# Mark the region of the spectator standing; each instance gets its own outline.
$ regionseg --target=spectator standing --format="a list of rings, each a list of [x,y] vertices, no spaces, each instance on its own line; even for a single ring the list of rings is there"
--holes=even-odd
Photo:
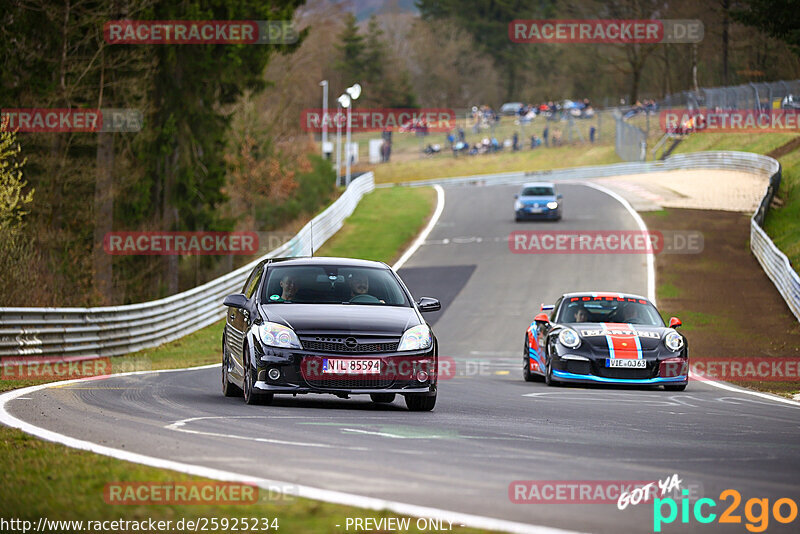
[[[591,126],[589,131],[590,143],[594,144],[595,140],[596,128],[593,126]]]
[[[545,127],[543,131],[543,136],[544,143],[546,147],[549,147],[549,126],[545,124]]]

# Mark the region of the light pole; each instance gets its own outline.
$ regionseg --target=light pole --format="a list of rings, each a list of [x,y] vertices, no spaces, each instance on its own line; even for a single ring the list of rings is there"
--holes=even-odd
[[[346,148],[345,152],[346,156],[346,176],[345,185],[349,186],[351,175],[351,156],[350,152],[351,148],[351,111],[352,105],[347,106],[347,121],[346,144]],[[353,102],[358,99],[361,93],[361,85],[357,83],[346,89],[346,93]]]
[[[336,183],[338,187],[340,184],[340,174],[341,166],[340,168],[341,154],[341,122],[340,117],[342,108],[349,108],[351,102],[350,97],[346,94],[342,94],[337,100],[338,104],[336,118],[337,127],[336,170]]]
[[[323,79],[319,84],[323,89],[323,106],[322,129],[322,156],[325,160],[325,149],[327,142],[327,119],[328,97],[328,81]]]

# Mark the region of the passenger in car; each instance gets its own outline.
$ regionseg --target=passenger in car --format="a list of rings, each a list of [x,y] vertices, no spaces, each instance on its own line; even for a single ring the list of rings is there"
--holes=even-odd
[[[281,279],[280,284],[282,289],[282,293],[280,297],[280,301],[291,301],[295,299],[297,293],[298,287],[297,281],[293,275],[287,274]]]

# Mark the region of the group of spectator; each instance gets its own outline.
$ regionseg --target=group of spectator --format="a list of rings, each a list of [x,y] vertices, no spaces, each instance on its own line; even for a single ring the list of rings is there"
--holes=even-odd
[[[514,132],[511,138],[505,139],[501,142],[493,135],[484,137],[478,142],[471,144],[466,140],[464,129],[459,127],[447,134],[447,143],[456,158],[459,154],[476,155],[494,153],[504,150],[518,151],[523,149],[526,143],[531,150],[541,146],[548,147],[555,147],[564,145],[562,130],[556,128],[551,131],[550,125],[545,124],[540,137],[535,134],[531,135],[528,141],[521,139],[519,132]],[[437,144],[433,145],[429,144],[424,151],[428,156],[441,152],[441,146]],[[592,125],[589,130],[590,143],[595,143],[596,128]]]
[[[471,111],[472,113],[473,126],[472,127],[473,133],[478,133],[482,129],[490,128],[500,121],[500,117],[499,113],[487,105],[483,105],[479,106],[473,106]]]

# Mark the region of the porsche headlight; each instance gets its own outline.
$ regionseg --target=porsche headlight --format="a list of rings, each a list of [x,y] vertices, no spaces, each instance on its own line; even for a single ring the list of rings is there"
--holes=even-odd
[[[684,345],[684,341],[682,336],[675,331],[669,331],[664,338],[664,342],[666,347],[672,351],[676,352],[682,349]]]
[[[401,339],[397,350],[401,351],[422,350],[430,348],[432,344],[432,336],[428,325],[422,324],[413,327],[405,331]]]
[[[554,201],[551,201],[547,203],[547,207],[550,209],[557,209],[558,207],[558,202]]]
[[[262,344],[273,347],[286,348],[294,348],[298,349],[302,348],[299,340],[295,332],[290,328],[280,324],[270,322],[266,322],[256,327],[256,334]]]
[[[558,338],[560,343],[564,346],[571,349],[575,349],[579,346],[581,342],[580,337],[576,331],[570,328],[564,328],[559,334]]]

